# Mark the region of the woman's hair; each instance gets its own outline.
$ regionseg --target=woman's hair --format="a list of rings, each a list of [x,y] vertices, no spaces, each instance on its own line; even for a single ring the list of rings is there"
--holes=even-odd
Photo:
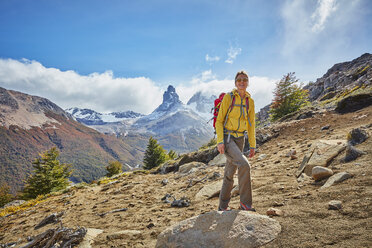
[[[235,82],[236,80],[239,75],[244,75],[248,77],[246,78],[249,78],[247,72],[246,72],[244,70],[237,72],[237,73],[235,77]]]

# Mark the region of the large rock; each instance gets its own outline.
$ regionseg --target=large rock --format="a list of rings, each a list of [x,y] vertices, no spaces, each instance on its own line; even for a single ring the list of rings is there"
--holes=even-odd
[[[307,163],[303,163],[299,169],[297,175],[300,175],[304,171],[306,175],[311,176],[312,174],[312,170],[315,166],[319,166],[326,167],[329,162],[341,152],[345,149],[346,145],[346,140],[319,140],[312,145],[311,153],[306,157],[310,157]]]
[[[183,247],[197,248],[212,247],[226,247],[242,248],[259,247],[275,239],[281,231],[281,227],[277,220],[268,217],[246,211],[231,210],[233,211],[214,211],[199,215],[185,220],[168,228],[159,234],[156,247],[160,248]]]
[[[226,156],[223,154],[218,154],[215,158],[208,163],[208,165],[213,166],[222,166],[226,164]]]
[[[350,96],[345,98],[338,102],[337,106],[335,110],[336,112],[341,113],[346,113],[353,112],[358,110],[369,106],[372,105],[372,93],[368,93],[366,94],[359,94]]]
[[[219,153],[216,146],[205,150],[199,151],[198,151],[190,153],[183,155],[178,164],[178,166],[180,166],[187,163],[194,162],[202,162],[207,164],[210,161],[216,157]]]
[[[84,237],[83,241],[78,245],[78,248],[91,248],[95,238],[104,231],[100,229],[88,228],[87,227],[87,232],[85,236]]]
[[[312,177],[317,181],[327,178],[333,175],[333,171],[331,169],[319,166],[315,166],[312,170]]]
[[[326,182],[321,188],[322,189],[327,188],[331,186],[336,183],[339,183],[352,177],[352,175],[347,172],[340,172],[330,177]]]
[[[189,173],[192,169],[196,168],[205,167],[205,164],[201,162],[189,162],[191,163],[183,164],[183,165],[179,167],[178,173],[184,174]]]
[[[215,196],[218,196],[220,192],[222,186],[223,180],[219,180],[219,181],[214,182],[204,186],[195,196],[195,200],[200,200],[209,199]]]

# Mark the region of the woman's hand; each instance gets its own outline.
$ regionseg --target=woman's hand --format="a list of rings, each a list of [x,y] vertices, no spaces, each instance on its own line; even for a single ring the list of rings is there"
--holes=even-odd
[[[252,158],[255,154],[255,149],[253,148],[251,148],[249,154],[249,158]]]
[[[224,154],[225,150],[225,146],[222,142],[221,144],[219,144],[218,143],[217,148],[220,153],[220,154]]]

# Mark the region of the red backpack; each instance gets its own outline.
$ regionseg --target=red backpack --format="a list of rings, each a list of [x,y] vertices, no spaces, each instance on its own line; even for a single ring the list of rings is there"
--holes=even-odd
[[[211,120],[213,119],[213,125],[214,129],[216,129],[215,125],[216,121],[219,111],[220,106],[224,97],[226,93],[221,93],[218,98],[217,97],[214,101],[214,106],[211,110],[212,113],[213,111],[213,116]],[[231,100],[232,98],[231,104],[226,115],[225,120],[224,127],[226,124],[226,122],[228,115],[231,111],[234,106],[236,106],[235,103],[235,95],[231,92],[230,91]],[[246,107],[247,115],[248,117],[249,103],[249,99],[247,96],[246,101]]]

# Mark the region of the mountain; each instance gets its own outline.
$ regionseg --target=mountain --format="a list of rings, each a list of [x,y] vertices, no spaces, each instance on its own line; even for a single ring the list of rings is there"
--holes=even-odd
[[[74,108],[66,111],[71,113],[78,121],[103,133],[109,134],[113,134],[127,142],[129,138],[133,144],[134,139],[138,138],[138,144],[147,146],[146,142],[151,135],[157,139],[162,146],[167,150],[174,150],[178,152],[188,152],[197,149],[202,145],[208,142],[213,136],[213,129],[211,125],[207,123],[207,120],[200,115],[200,112],[196,112],[189,106],[184,105],[180,100],[175,88],[170,84],[163,95],[163,101],[150,115],[144,115],[136,114],[126,118],[120,119],[115,119],[111,122],[107,117],[105,120],[101,117],[104,115],[91,110],[84,111]],[[200,101],[199,106],[203,103]]]
[[[116,160],[134,166],[141,163],[144,150],[143,146],[139,147],[134,144],[129,145],[122,140],[112,136],[105,135],[75,121],[71,115],[47,99],[29,95],[19,92],[5,89],[0,87],[0,184],[5,182],[10,185],[14,193],[22,187],[23,181],[31,171],[32,167],[31,163],[38,155],[38,154],[55,146],[60,150],[60,160],[65,163],[71,163],[74,170],[71,180],[75,182],[84,181],[88,182],[102,176],[106,173],[105,167],[109,161]]]
[[[214,106],[214,100],[218,97],[214,95],[207,96],[206,94],[199,91],[192,96],[187,103],[188,108],[189,107],[203,117],[208,120],[212,118],[212,115],[211,110]]]
[[[119,112],[114,112],[106,114],[99,113],[93,110],[87,109],[82,109],[78,108],[74,107],[76,108],[70,108],[65,110],[66,112],[70,114],[78,121],[84,124],[89,125],[102,125],[110,123],[120,122],[125,121],[129,119],[137,118],[143,116],[142,114],[131,111]]]

